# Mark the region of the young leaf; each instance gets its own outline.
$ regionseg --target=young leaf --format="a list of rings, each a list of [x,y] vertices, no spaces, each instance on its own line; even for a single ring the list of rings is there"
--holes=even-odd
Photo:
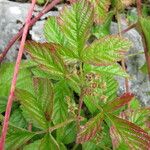
[[[49,73],[53,77],[51,78],[57,79],[62,78],[64,74],[65,70],[64,72],[64,68],[63,64],[64,65],[60,58],[58,56],[55,50],[55,47],[54,46],[47,43],[42,44],[34,42],[27,42],[25,48],[26,46],[27,51],[30,55],[33,60],[38,63],[41,69]]]
[[[115,129],[113,133],[110,134],[114,134],[111,136],[115,136],[116,139],[118,143],[124,143],[130,147],[130,149],[137,149],[142,150],[149,149],[150,141],[150,136],[142,129],[136,125],[132,123],[117,117],[111,114],[107,114],[108,119],[109,118],[113,125]]]
[[[105,112],[112,112],[127,104],[133,99],[134,95],[131,93],[126,93],[120,96],[120,97],[115,100],[108,102],[103,108]]]
[[[90,3],[85,0],[79,0],[70,7],[72,8],[67,8],[66,6],[60,15],[60,17],[58,20],[59,26],[60,24],[61,29],[65,36],[66,40],[67,40],[71,51],[73,50],[77,57],[80,57],[80,54],[81,52],[84,48],[90,34],[90,30],[93,22],[93,9],[90,4]]]
[[[101,124],[104,118],[104,117],[103,113],[100,113],[86,123],[83,127],[82,125],[81,128],[77,136],[76,142],[79,143],[83,143],[91,139],[95,136],[97,132],[101,130]]]
[[[124,52],[130,48],[131,44],[127,39],[121,38],[118,36],[108,36],[106,37],[101,39],[94,42],[90,45],[86,47],[86,48],[82,54],[82,58],[86,63],[91,64],[98,66],[102,66],[111,65],[122,59],[124,55]]]
[[[28,92],[23,90],[17,89],[15,93],[16,99],[17,97],[18,101],[19,99],[23,107],[26,111],[28,114],[29,112],[29,117],[37,123],[38,127],[43,129],[47,129],[48,125],[47,127],[47,123],[44,112],[41,105],[40,105],[38,100],[33,95]]]

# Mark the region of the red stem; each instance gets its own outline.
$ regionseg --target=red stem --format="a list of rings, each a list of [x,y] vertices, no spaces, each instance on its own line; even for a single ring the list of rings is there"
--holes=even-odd
[[[29,28],[31,28],[37,21],[38,20],[45,14],[50,10],[57,4],[61,2],[61,0],[54,0],[49,4],[36,16],[31,20],[30,20],[29,24]],[[0,63],[1,63],[8,52],[9,50],[16,41],[21,38],[21,35],[22,37],[24,27],[22,27],[18,33],[10,40],[7,46],[6,46],[4,50],[0,55]]]
[[[3,126],[1,138],[0,145],[0,150],[3,150],[4,148],[5,142],[8,126],[11,110],[13,101],[14,93],[16,85],[18,73],[19,73],[19,69],[22,57],[24,51],[24,47],[28,31],[30,24],[30,22],[35,5],[36,1],[37,0],[32,0],[32,3],[27,16],[25,26],[23,30],[23,33],[19,49],[18,56],[16,61],[15,70],[14,68],[14,73],[11,86],[10,93],[8,100],[7,106],[6,109],[4,121]]]
[[[142,15],[142,4],[141,0],[137,0],[137,6],[138,16],[141,17]]]

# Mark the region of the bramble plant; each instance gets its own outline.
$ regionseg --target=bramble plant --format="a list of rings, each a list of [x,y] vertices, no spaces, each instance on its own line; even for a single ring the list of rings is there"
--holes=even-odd
[[[150,108],[143,108],[136,99],[133,94],[127,91],[119,97],[117,94],[118,84],[115,78],[117,76],[129,79],[129,76],[123,68],[117,62],[124,59],[126,53],[133,44],[131,42],[120,35],[109,35],[109,28],[111,19],[116,11],[122,11],[126,5],[130,5],[133,1],[123,2],[113,0],[113,10],[109,11],[111,0],[105,0],[100,1],[92,0],[80,0],[72,3],[71,6],[65,6],[58,17],[50,17],[45,23],[44,32],[47,43],[38,43],[34,41],[27,41],[25,45],[26,52],[30,55],[31,60],[25,61],[21,63],[19,74],[16,87],[6,140],[5,149],[12,150],[18,149],[29,150],[65,150],[69,149],[76,150],[80,149],[87,150],[108,150],[112,149],[121,150],[125,149],[142,150],[148,150],[150,146],[150,136],[149,121]],[[9,93],[14,65],[14,63],[2,63],[0,71],[0,120],[3,121],[7,100]],[[149,36],[146,31],[149,26],[145,26],[144,31],[146,38]],[[146,20],[141,20],[142,27]]]

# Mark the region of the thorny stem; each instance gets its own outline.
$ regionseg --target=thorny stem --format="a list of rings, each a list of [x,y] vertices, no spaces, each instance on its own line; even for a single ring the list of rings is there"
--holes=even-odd
[[[52,2],[45,7],[44,8],[39,14],[32,19],[30,20],[29,24],[29,28],[31,28],[39,19],[51,9],[57,4],[61,2],[61,0],[53,0]],[[23,33],[23,31],[24,27],[22,27],[19,31],[9,42],[2,53],[0,55],[0,63],[2,62],[9,50],[16,41],[20,39]]]
[[[150,81],[150,56],[148,52],[148,49],[146,39],[141,26],[139,22],[139,26],[141,31],[141,35],[143,40],[144,50],[145,57],[147,65],[149,79]],[[139,18],[143,17],[142,16],[142,1],[140,0],[136,0],[138,13]]]
[[[10,115],[13,101],[14,93],[17,80],[17,78],[18,74],[21,61],[24,50],[25,41],[27,36],[28,31],[30,23],[30,22],[35,5],[36,1],[37,0],[32,0],[32,3],[27,16],[25,26],[23,30],[22,40],[21,41],[19,49],[18,56],[16,61],[15,70],[14,68],[14,73],[11,86],[10,93],[8,100],[6,109],[5,114],[5,116],[3,126],[2,133],[0,141],[0,150],[3,150],[4,148],[5,141],[8,127]]]
[[[121,19],[119,14],[117,11],[117,14],[118,26],[119,36],[122,37],[121,26]],[[129,82],[127,78],[125,78],[125,92],[128,93],[129,91]],[[125,61],[124,57],[121,61],[122,67],[125,72],[126,72]]]

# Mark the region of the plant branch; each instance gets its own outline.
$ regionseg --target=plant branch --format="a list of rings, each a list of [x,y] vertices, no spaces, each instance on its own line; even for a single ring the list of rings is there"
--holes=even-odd
[[[32,0],[32,3],[27,16],[25,26],[23,30],[22,40],[21,41],[19,49],[18,56],[16,61],[15,70],[14,68],[14,73],[11,86],[10,93],[8,100],[6,109],[5,114],[5,116],[3,126],[1,138],[0,145],[0,150],[3,150],[4,148],[5,141],[8,127],[10,115],[13,101],[14,93],[16,85],[18,75],[19,71],[19,69],[22,57],[24,50],[25,41],[27,36],[28,31],[30,23],[30,22],[35,5],[36,1],[37,0]]]
[[[137,6],[138,16],[141,17],[142,17],[142,4],[141,0],[136,0]]]
[[[121,34],[124,34],[130,30],[136,27],[137,25],[137,23],[130,25],[129,27],[121,31]],[[118,32],[118,34],[119,34],[119,33]]]
[[[38,12],[40,13],[36,16],[31,20],[30,20],[29,24],[29,28],[31,28],[40,18],[50,10],[57,4],[61,2],[61,0],[53,0],[52,2],[45,7],[44,8],[41,12]],[[2,62],[9,50],[16,41],[20,39],[23,33],[23,31],[24,27],[22,27],[19,31],[9,42],[3,51],[0,55],[0,63]]]

